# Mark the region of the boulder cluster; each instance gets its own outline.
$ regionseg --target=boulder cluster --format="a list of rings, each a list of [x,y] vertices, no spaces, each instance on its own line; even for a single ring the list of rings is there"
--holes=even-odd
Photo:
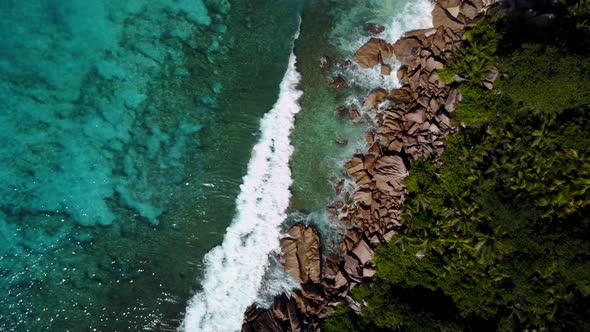
[[[282,257],[286,271],[300,283],[300,289],[278,296],[269,310],[252,305],[246,312],[242,331],[319,331],[321,321],[335,311],[336,305],[345,303],[357,312],[363,307],[349,296],[350,290],[373,277],[376,272],[371,262],[377,245],[389,242],[401,225],[401,210],[406,194],[405,179],[409,174],[408,167],[418,159],[438,159],[444,149],[443,139],[455,131],[449,119],[461,97],[459,91],[440,82],[437,72],[448,61],[453,59],[455,52],[463,46],[465,29],[473,24],[485,14],[493,3],[486,0],[439,0],[433,8],[433,28],[408,32],[392,45],[384,40],[373,37],[355,53],[354,60],[362,68],[384,66],[383,59],[395,56],[402,65],[396,73],[403,87],[389,91],[379,88],[368,93],[361,111],[341,108],[337,111],[340,115],[348,113],[355,122],[365,119],[373,122],[373,129],[366,136],[367,148],[364,153],[356,155],[345,164],[346,178],[336,186],[337,199],[328,209],[335,220],[345,228],[345,236],[332,252],[322,258],[319,237],[313,228],[298,224],[289,229],[289,236],[281,241]],[[370,26],[378,31],[378,27]]]

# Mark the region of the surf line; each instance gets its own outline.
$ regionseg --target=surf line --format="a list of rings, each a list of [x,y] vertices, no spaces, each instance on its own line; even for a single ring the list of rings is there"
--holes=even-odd
[[[290,141],[290,134],[294,125],[295,115],[301,110],[298,100],[304,93],[297,88],[301,78],[296,68],[296,57],[292,49],[286,72],[281,83],[278,99],[270,111],[263,116],[260,123],[260,137],[253,149],[247,172],[243,179],[240,192],[236,201],[236,213],[231,224],[227,229],[222,244],[216,247],[205,256],[206,269],[202,285],[202,291],[196,294],[189,302],[184,320],[179,330],[187,332],[224,332],[240,330],[245,309],[256,300],[265,272],[269,265],[268,257],[271,252],[279,250],[280,226],[287,217],[286,213],[291,194],[289,189],[292,183],[289,161],[293,151]],[[294,41],[300,36],[298,28]]]

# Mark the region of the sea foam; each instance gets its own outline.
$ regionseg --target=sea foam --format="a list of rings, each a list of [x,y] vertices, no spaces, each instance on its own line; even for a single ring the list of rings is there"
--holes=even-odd
[[[432,27],[432,19],[431,12],[434,4],[429,0],[420,0],[409,2],[404,5],[400,9],[398,1],[390,0],[386,0],[381,2],[372,7],[379,8],[368,13],[363,13],[369,18],[375,14],[375,21],[381,24],[385,27],[385,31],[376,37],[383,39],[390,43],[394,43],[403,36],[404,32],[414,30]],[[365,89],[372,89],[379,86],[388,90],[400,87],[399,81],[396,76],[396,71],[401,65],[397,59],[394,57],[390,59],[385,59],[385,63],[389,65],[392,70],[392,74],[388,76],[381,75],[380,66],[376,66],[368,69],[362,69],[358,65],[354,64],[340,73],[344,75],[350,85],[359,87]],[[345,54],[353,54],[371,38],[363,31],[362,26],[354,29],[353,38],[350,38],[350,34],[343,34],[341,31],[345,29],[348,23],[344,18],[341,27],[333,33],[336,46]],[[393,13],[386,18],[382,17],[383,13]],[[357,10],[368,10],[362,7]]]
[[[187,332],[195,332],[199,331],[214,332],[240,331],[244,312],[248,306],[258,299],[266,272],[270,268],[269,255],[274,251],[279,251],[280,226],[287,216],[286,212],[291,194],[289,188],[292,182],[289,160],[293,150],[289,137],[294,124],[295,115],[300,111],[298,100],[303,93],[297,88],[301,78],[295,67],[296,58],[293,52],[290,56],[288,67],[280,87],[279,97],[272,109],[262,118],[260,126],[260,139],[254,147],[237,201],[237,212],[232,223],[227,230],[222,244],[208,253],[205,258],[206,270],[202,285],[202,289],[189,303],[184,321],[180,329]]]

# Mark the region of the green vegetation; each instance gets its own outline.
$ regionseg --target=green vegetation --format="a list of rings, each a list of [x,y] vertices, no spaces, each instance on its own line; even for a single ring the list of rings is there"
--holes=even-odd
[[[590,331],[590,129],[590,57],[579,45],[588,45],[588,0],[558,7],[559,14],[556,26],[530,33],[531,27],[524,27],[522,18],[510,16],[497,17],[480,24],[469,33],[467,47],[453,63],[447,64],[441,76],[450,84],[457,75],[465,79],[459,87],[464,97],[454,115],[454,120],[467,126],[448,140],[440,169],[433,161],[422,161],[413,165],[407,183],[410,197],[405,207],[403,232],[388,245],[380,247],[374,260],[378,275],[372,285],[356,290],[352,296],[367,303],[359,317],[343,306],[325,323],[324,331]],[[495,66],[501,74],[492,91],[486,88],[482,81]]]

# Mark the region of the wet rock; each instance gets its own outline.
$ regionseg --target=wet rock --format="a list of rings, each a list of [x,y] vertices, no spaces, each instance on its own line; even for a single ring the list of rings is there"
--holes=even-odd
[[[347,173],[350,175],[352,175],[364,169],[364,165],[363,160],[359,157],[355,157],[344,165]]]
[[[373,23],[369,23],[365,25],[365,31],[366,31],[374,35],[378,35],[384,32],[385,28],[384,26],[377,24]]]
[[[347,87],[348,87],[348,85],[345,79],[340,75],[336,75],[329,84],[329,86],[330,88],[335,90],[339,89],[343,89]]]
[[[346,107],[343,106],[339,107],[338,108],[336,111],[339,117],[342,118],[349,116],[349,114],[350,110]]]
[[[340,146],[346,146],[348,143],[348,139],[340,138],[339,138],[335,140],[335,143]]]
[[[286,271],[296,280],[302,283],[310,282],[318,283],[321,277],[320,256],[320,245],[319,238],[314,228],[309,227],[299,224],[290,228],[288,233],[290,237],[281,240],[281,247],[284,258],[284,266]]]
[[[390,75],[392,70],[390,66],[386,64],[381,64],[381,65],[380,69],[381,75],[388,76]]]
[[[387,91],[381,88],[371,91],[369,94],[365,99],[363,106],[363,108],[367,111],[377,108],[378,105],[385,100],[385,99],[388,95]]]
[[[378,64],[382,63],[383,59],[387,59],[393,57],[393,47],[388,43],[384,40],[379,38],[371,38],[368,42],[363,45],[357,52],[354,57],[355,62],[357,62],[361,68],[370,68]]]
[[[293,301],[289,301],[287,307],[287,311],[290,329],[293,332],[300,332],[301,330],[301,322],[298,314],[296,308],[295,302]]]
[[[345,59],[338,62],[337,63],[337,67],[340,69],[344,70],[349,69],[352,64],[352,63],[349,59]]]
[[[325,71],[330,69],[329,68],[331,67],[332,63],[332,61],[330,57],[324,55],[324,56],[321,57],[319,61],[320,63],[320,68]]]
[[[266,310],[260,314],[254,321],[251,326],[253,331],[262,332],[274,332],[282,330],[277,319],[273,316],[271,312]]]
[[[354,122],[356,122],[360,121],[361,117],[361,116],[358,110],[354,109],[352,110],[350,110],[349,115],[350,119]]]
[[[397,74],[397,76],[398,80],[402,83],[404,83],[408,81],[408,70],[407,66],[403,65],[398,69]]]

